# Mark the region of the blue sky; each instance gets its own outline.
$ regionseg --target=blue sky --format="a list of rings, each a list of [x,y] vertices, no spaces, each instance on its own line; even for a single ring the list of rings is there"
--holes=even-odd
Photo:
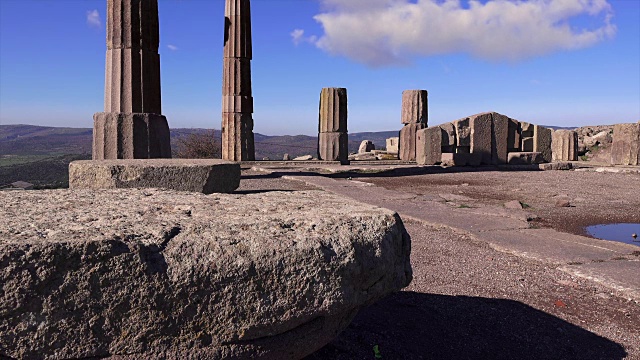
[[[577,126],[640,121],[640,0],[488,0],[470,2],[463,0],[252,0],[254,47],[253,73],[255,131],[264,134],[316,134],[319,94],[322,87],[347,87],[349,98],[349,132],[400,130],[401,91],[408,89],[429,90],[429,124],[434,125],[483,111],[497,111],[520,120],[539,124]],[[24,123],[51,126],[92,127],[92,114],[103,110],[106,0],[0,0],[0,124]],[[163,112],[172,127],[220,128],[224,0],[159,0],[160,21]]]

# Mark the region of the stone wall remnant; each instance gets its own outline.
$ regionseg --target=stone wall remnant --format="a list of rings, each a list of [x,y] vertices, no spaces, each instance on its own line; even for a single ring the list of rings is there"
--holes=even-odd
[[[439,126],[435,126],[418,130],[416,133],[416,162],[420,165],[432,165],[441,163],[443,136],[446,132]]]
[[[169,126],[165,117],[161,115],[161,95],[160,74],[158,5],[157,0],[142,1],[136,0],[107,0],[107,47],[106,56],[104,112],[94,114],[93,141],[93,160],[111,159],[170,158],[171,154]]]
[[[391,154],[398,154],[399,150],[399,137],[394,137],[390,138],[386,138],[386,151]]]
[[[552,151],[551,147],[553,130],[539,125],[534,125],[533,148],[533,152],[539,152],[546,163],[552,161]]]
[[[552,133],[552,161],[578,161],[578,134],[576,131],[568,130],[557,130]]]
[[[373,142],[370,140],[363,140],[360,145],[358,151],[358,153],[366,153],[375,150],[375,146]]]
[[[638,123],[627,123],[614,125],[613,138],[611,154],[611,163],[615,165],[632,165],[636,166],[640,165],[640,122]]]

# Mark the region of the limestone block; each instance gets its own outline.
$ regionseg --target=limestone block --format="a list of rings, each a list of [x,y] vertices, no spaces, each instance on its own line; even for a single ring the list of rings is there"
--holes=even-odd
[[[386,139],[386,152],[394,154],[398,154],[399,146],[399,137],[394,137]]]
[[[507,164],[508,142],[508,135],[509,119],[507,116],[494,112],[492,115],[492,164]]]
[[[250,96],[252,95],[251,71],[251,60],[244,58],[224,58],[223,63],[223,87],[222,91],[223,95]]]
[[[368,140],[363,140],[360,145],[359,148],[358,153],[366,153],[375,150],[375,146],[372,141]]]
[[[224,58],[241,58],[252,59],[252,32],[251,25],[250,0],[226,0],[225,13],[224,44]]]
[[[222,113],[222,158],[226,160],[235,161],[251,161],[255,160],[255,149],[253,133],[253,123],[252,114],[248,113]]]
[[[508,129],[507,148],[508,152],[520,152],[522,149],[522,143],[520,129],[520,123],[516,120],[509,118],[508,121]]]
[[[171,158],[170,133],[168,123],[164,116],[156,114],[126,113],[104,113],[94,113],[93,141],[92,158],[96,160],[113,159],[133,159],[166,158]]]
[[[418,130],[416,133],[416,162],[420,165],[433,165],[438,163],[441,161],[442,149],[441,145],[443,141],[443,130],[438,126]]]
[[[470,152],[476,154],[480,157],[481,164],[492,164],[492,113],[482,113],[470,117],[469,122],[471,130],[470,138],[471,138]]]
[[[230,193],[239,187],[240,179],[240,165],[237,163],[219,160],[207,159],[150,159],[148,160],[119,160],[77,161],[71,162],[69,166],[69,188],[74,189],[95,189],[138,188],[159,188],[208,194],[214,193]]]
[[[416,135],[417,131],[426,127],[426,124],[422,123],[415,123],[411,124],[407,124],[400,130],[399,137],[399,156],[400,160],[407,161],[415,161],[416,157]]]
[[[453,123],[446,123],[438,126],[442,129],[442,152],[455,152],[456,142],[457,144],[456,138],[456,134],[455,127]]]
[[[629,123],[627,124],[618,124],[614,125],[611,161],[612,164],[623,165],[639,165],[640,153],[640,123]]]
[[[578,161],[578,134],[576,131],[568,130],[557,130],[552,133],[552,161]]]
[[[402,92],[402,110],[401,123],[406,124],[424,123],[426,126],[428,123],[428,92],[425,90],[407,90]]]
[[[347,89],[343,88],[323,88],[320,97],[319,124],[319,133],[328,132],[347,132],[348,106]]]
[[[552,129],[537,125],[534,125],[533,151],[541,153],[541,155],[545,162],[552,162],[552,152],[551,148],[552,138]]]
[[[209,195],[154,189],[118,189],[114,190],[65,190],[10,192],[3,194],[3,207],[0,213],[0,283],[4,292],[0,300],[2,316],[0,343],[3,358],[33,359],[125,358],[130,359],[300,359],[321,348],[347,327],[359,310],[407,286],[412,278],[409,237],[397,213],[319,191],[271,192],[238,196],[223,194]]]
[[[455,126],[457,146],[460,147],[469,147],[471,144],[471,130],[470,125],[469,118],[464,118],[451,122]]]
[[[541,153],[537,152],[510,152],[508,155],[508,165],[524,165],[539,164],[544,162]]]
[[[348,134],[340,132],[329,132],[327,133],[319,133],[319,144],[318,148],[320,160],[331,161],[348,161]]]
[[[471,154],[466,153],[442,153],[441,158],[441,165],[446,166],[463,166],[470,165],[471,161]]]

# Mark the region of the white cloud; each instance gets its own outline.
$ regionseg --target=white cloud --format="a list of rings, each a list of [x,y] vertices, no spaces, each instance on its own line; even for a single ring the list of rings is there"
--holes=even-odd
[[[167,48],[172,51],[177,51],[179,48],[177,46],[170,44],[166,46],[168,47]]]
[[[96,27],[98,28],[102,26],[102,23],[100,15],[98,11],[99,10],[94,10],[90,11],[87,11],[86,20],[88,25],[92,27]]]
[[[305,37],[304,35],[305,31],[301,29],[295,29],[289,34],[292,38],[293,43],[297,46],[298,45],[302,42],[306,42],[314,44],[318,41],[317,37],[312,35],[312,36]]]
[[[313,42],[321,49],[333,54],[347,57],[370,66],[383,66],[410,62],[414,57],[454,53],[467,53],[478,58],[494,61],[515,61],[564,50],[573,50],[588,47],[616,35],[616,26],[611,23],[613,12],[607,0],[490,0],[483,2],[471,0],[463,4],[458,0],[321,0],[324,12],[314,17],[324,29],[324,34]],[[569,22],[583,16],[590,17],[589,23],[598,23],[594,28],[578,28]],[[304,39],[304,30],[298,29],[291,33],[294,43],[298,43]]]

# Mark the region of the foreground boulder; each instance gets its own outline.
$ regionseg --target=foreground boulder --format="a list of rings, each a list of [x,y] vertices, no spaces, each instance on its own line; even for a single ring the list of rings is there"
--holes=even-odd
[[[50,359],[107,357],[135,359],[221,359],[232,358],[299,359],[323,346],[345,328],[360,308],[408,285],[412,275],[409,259],[410,240],[397,213],[367,206],[318,191],[240,195],[208,195],[153,189],[20,191],[4,193],[0,217],[0,357]]]

